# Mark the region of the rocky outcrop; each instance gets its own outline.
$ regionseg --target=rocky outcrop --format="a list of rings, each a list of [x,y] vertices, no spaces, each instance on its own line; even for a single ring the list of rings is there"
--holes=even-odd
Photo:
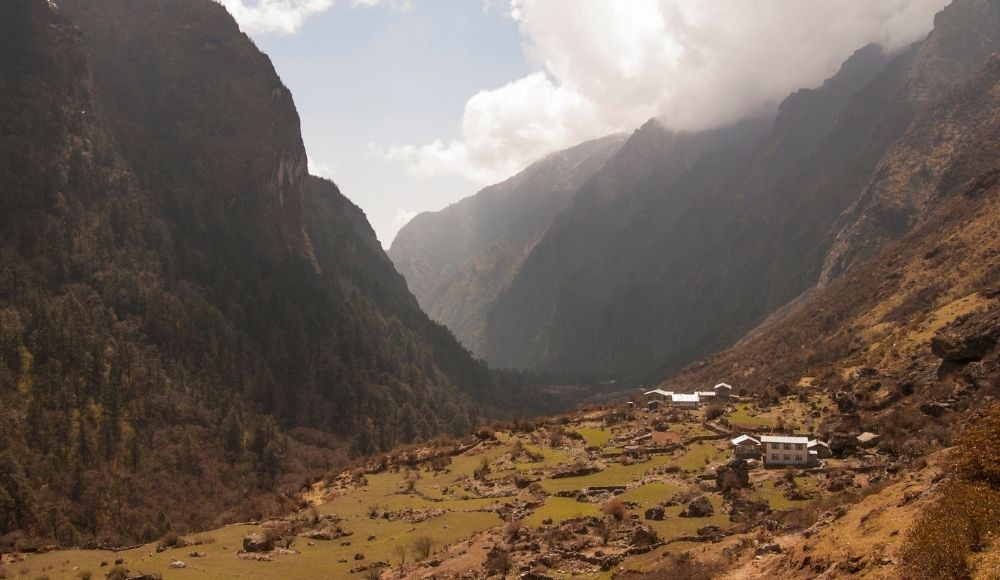
[[[1000,339],[1000,307],[995,306],[987,310],[960,317],[935,334],[931,341],[931,348],[935,355],[949,362],[966,362],[979,360],[996,347]]]
[[[718,488],[724,490],[729,490],[739,488],[745,488],[750,486],[749,469],[749,465],[745,460],[739,459],[734,459],[723,465],[716,468],[715,473],[715,480]]]

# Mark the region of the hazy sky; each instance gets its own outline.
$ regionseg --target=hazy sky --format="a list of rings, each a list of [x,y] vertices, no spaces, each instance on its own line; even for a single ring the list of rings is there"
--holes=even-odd
[[[296,100],[313,172],[335,179],[345,194],[364,209],[385,246],[415,212],[439,209],[517,171],[549,152],[609,133],[636,128],[653,115],[675,130],[694,130],[720,125],[773,105],[796,88],[818,86],[856,49],[872,41],[897,49],[926,35],[943,0],[400,0],[221,0],[271,59]]]

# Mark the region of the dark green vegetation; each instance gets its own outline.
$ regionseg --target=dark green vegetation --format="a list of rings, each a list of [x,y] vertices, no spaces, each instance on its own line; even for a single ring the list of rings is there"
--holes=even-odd
[[[976,74],[999,47],[1000,5],[992,1],[956,0],[936,17],[935,28],[925,40],[892,56],[871,45],[858,51],[823,86],[793,93],[780,106],[773,121],[745,122],[738,126],[691,134],[670,132],[653,120],[634,133],[615,155],[578,189],[568,207],[557,215],[499,295],[490,298],[479,353],[493,364],[526,368],[587,370],[603,376],[659,380],[698,358],[730,346],[774,312],[817,285],[827,285],[872,256],[887,241],[898,238],[920,223],[927,204],[918,195],[906,200],[901,192],[921,189],[926,176],[918,176],[888,196],[868,184],[893,183],[880,168],[892,160],[893,146],[908,140],[907,132],[927,111]],[[418,255],[434,249],[401,236],[400,241],[413,241],[409,262],[434,264]],[[393,244],[394,259],[408,251]],[[924,159],[932,174],[938,159]]]
[[[43,0],[11,0],[0,3],[0,466],[0,537],[16,529],[67,545],[151,539],[173,529],[185,530],[288,508],[304,479],[355,456],[442,434],[463,434],[486,417],[524,405],[541,412],[531,376],[493,373],[424,315],[380,247],[362,212],[328,182],[309,176],[294,103],[271,66],[220,5],[210,1],[65,0],[55,9]]]

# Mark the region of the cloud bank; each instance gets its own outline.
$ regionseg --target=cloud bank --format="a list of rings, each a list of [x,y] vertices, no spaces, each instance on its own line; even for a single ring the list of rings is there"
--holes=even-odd
[[[240,25],[242,30],[250,34],[265,33],[292,34],[298,31],[309,17],[324,12],[334,5],[334,0],[216,0],[227,8]],[[351,6],[357,8],[369,8],[379,5],[384,5],[404,11],[411,9],[411,0],[350,0]]]
[[[696,130],[722,125],[771,107],[797,88],[816,86],[832,74],[853,51],[873,41],[895,51],[919,39],[931,29],[933,16],[947,0],[684,0],[510,0],[509,12],[523,34],[526,54],[538,71],[501,87],[482,91],[467,100],[458,138],[421,144],[397,144],[371,147],[374,153],[405,164],[418,176],[459,175],[480,186],[499,181],[550,152],[617,131],[632,130],[653,116],[675,130]]]

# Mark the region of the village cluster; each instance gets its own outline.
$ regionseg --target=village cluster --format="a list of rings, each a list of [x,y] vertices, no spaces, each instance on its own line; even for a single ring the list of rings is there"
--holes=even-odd
[[[820,465],[820,460],[831,457],[832,453],[828,443],[806,435],[778,435],[774,434],[758,435],[744,433],[730,440],[734,458],[750,462],[763,461],[764,467],[808,467]],[[655,410],[662,406],[684,409],[696,409],[709,402],[716,401],[728,402],[738,398],[733,392],[733,387],[726,383],[719,383],[710,391],[698,391],[691,393],[680,393],[658,389],[654,389],[643,393],[647,409]]]

